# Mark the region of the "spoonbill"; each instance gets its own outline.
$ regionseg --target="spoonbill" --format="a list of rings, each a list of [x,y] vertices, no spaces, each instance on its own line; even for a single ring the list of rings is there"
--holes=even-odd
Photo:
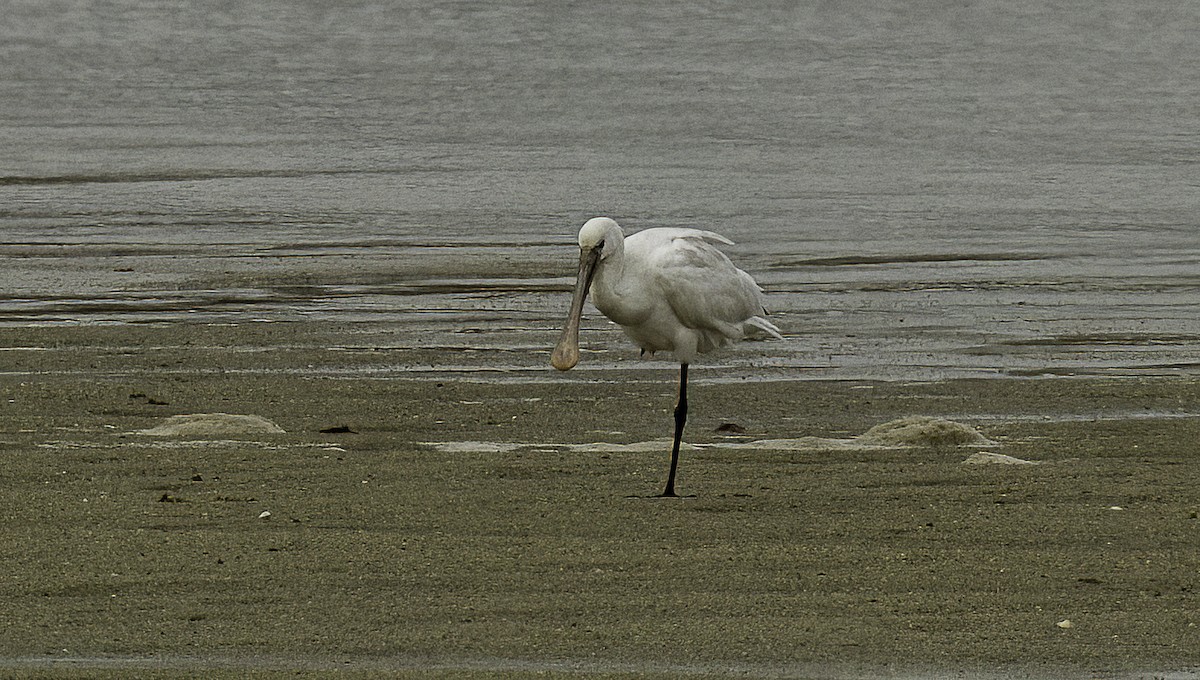
[[[565,371],[575,366],[579,358],[578,334],[583,306],[590,291],[595,306],[641,348],[643,355],[668,350],[680,364],[678,400],[674,412],[675,429],[668,476],[662,497],[676,497],[675,484],[681,438],[687,414],[687,369],[697,356],[741,340],[749,334],[763,332],[782,340],[779,329],[765,318],[762,290],[750,275],[735,266],[715,244],[733,245],[728,239],[710,231],[680,228],[651,228],[626,237],[617,222],[604,216],[588,219],[579,232],[580,259],[573,297],[565,325],[550,359],[556,369]]]

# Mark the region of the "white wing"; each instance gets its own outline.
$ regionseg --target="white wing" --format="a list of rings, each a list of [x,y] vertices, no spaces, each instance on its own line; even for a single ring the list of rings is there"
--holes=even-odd
[[[750,275],[736,267],[713,243],[731,243],[726,239],[712,232],[680,229],[665,235],[666,239],[654,252],[656,282],[679,322],[685,326],[700,332],[699,351],[704,352],[744,337],[746,323],[767,330],[764,326],[775,328],[763,319],[762,291]]]

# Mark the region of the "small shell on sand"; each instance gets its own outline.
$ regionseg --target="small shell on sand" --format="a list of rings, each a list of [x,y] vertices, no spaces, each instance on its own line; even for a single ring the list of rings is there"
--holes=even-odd
[[[863,443],[870,443],[885,446],[956,446],[969,445],[986,446],[995,444],[968,425],[939,418],[924,416],[911,416],[881,424],[871,428],[858,439]]]
[[[240,435],[280,434],[286,432],[281,427],[263,417],[255,415],[241,415],[221,413],[173,415],[155,427],[137,432],[139,434],[154,436],[212,436],[235,437]]]

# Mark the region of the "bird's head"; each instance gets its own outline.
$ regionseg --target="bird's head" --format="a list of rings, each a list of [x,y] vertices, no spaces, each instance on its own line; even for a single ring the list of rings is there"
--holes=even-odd
[[[578,242],[582,252],[600,251],[598,257],[602,260],[608,257],[621,248],[624,240],[624,234],[617,222],[607,217],[596,217],[587,221],[580,230],[578,237]]]
[[[579,268],[568,318],[551,358],[552,365],[559,370],[567,370],[575,366],[579,359],[578,334],[582,310],[593,278],[602,261],[616,253],[622,252],[624,245],[624,235],[619,225],[612,219],[605,217],[596,217],[587,221],[580,230],[578,238],[580,249]]]

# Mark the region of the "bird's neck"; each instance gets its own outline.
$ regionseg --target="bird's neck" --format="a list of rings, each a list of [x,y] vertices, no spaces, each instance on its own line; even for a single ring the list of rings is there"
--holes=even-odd
[[[627,263],[622,252],[618,251],[606,258],[594,277],[591,289],[593,304],[606,316],[618,324],[631,322],[630,311],[630,301],[637,298],[630,295],[630,286],[635,284],[627,275],[626,267]]]

